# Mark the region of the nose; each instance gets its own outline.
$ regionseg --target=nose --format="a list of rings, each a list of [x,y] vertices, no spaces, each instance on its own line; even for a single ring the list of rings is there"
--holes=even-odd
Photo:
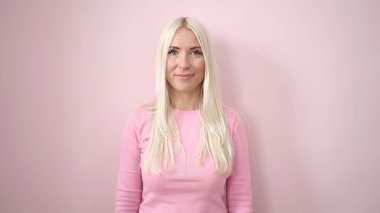
[[[179,57],[179,62],[178,60],[179,66],[179,67],[181,70],[184,69],[189,69],[190,67],[190,63],[188,58],[186,54],[181,54],[183,55]]]

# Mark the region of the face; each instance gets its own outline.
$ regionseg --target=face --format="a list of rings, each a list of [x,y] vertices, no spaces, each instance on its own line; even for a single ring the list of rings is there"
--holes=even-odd
[[[176,31],[169,47],[167,58],[166,67],[166,79],[169,85],[169,89],[172,94],[186,93],[199,95],[202,85],[202,81],[204,80],[205,70],[205,63],[202,50],[198,41],[194,33],[190,29],[182,27]]]

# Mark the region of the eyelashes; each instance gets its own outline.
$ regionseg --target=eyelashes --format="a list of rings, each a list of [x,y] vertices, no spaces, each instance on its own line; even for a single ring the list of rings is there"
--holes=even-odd
[[[178,54],[178,51],[174,50],[175,49],[171,49],[168,51],[168,55],[174,55]]]
[[[178,51],[174,49],[171,49],[168,51],[168,55],[174,55],[172,56],[178,55]],[[191,55],[195,56],[199,56],[203,54],[201,51],[197,50],[194,51],[193,52],[192,50]]]
[[[202,55],[202,52],[198,50],[191,52],[195,54],[198,55]]]

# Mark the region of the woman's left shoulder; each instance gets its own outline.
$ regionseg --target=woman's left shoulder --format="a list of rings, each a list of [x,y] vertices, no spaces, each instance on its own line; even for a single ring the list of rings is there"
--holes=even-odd
[[[232,120],[241,119],[242,116],[243,118],[243,116],[242,112],[235,108],[230,106],[224,105],[223,108],[225,115],[226,116],[228,120]]]
[[[245,117],[242,112],[233,107],[227,106],[222,107],[224,108],[225,116],[227,120],[231,136],[234,142],[235,140],[236,142],[236,137],[242,137],[237,135],[243,135],[245,134],[247,121],[245,118]]]
[[[244,114],[239,110],[233,107],[224,105],[223,107],[225,115],[226,118],[228,122],[230,127],[233,127],[233,129],[243,125],[244,127],[246,120]]]

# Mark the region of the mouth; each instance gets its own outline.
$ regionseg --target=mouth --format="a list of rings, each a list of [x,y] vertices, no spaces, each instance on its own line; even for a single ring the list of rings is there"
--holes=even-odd
[[[181,75],[183,74],[179,74],[174,76],[187,77],[189,77],[194,75],[195,74],[189,75],[191,74]]]
[[[189,79],[195,75],[193,74],[176,74],[175,77],[177,77],[183,80],[185,80]]]

